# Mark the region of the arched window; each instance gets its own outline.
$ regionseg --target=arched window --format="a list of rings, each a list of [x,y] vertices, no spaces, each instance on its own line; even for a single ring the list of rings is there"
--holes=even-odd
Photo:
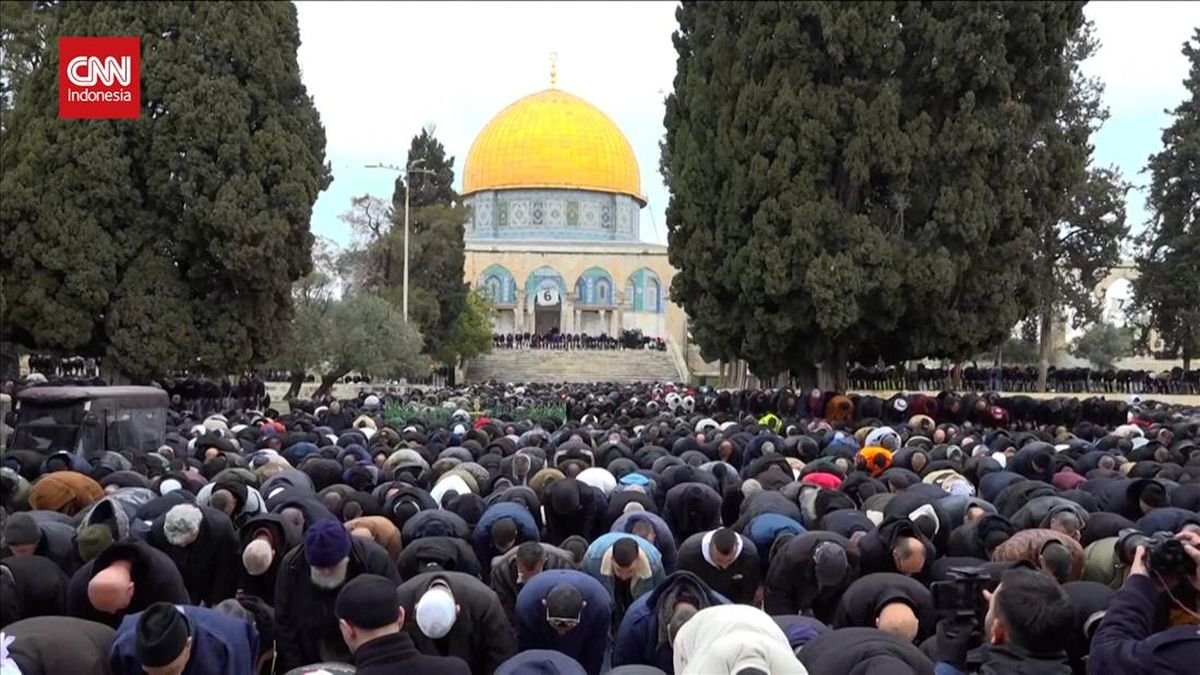
[[[612,304],[612,297],[613,281],[608,271],[600,267],[591,267],[584,271],[579,277],[576,283],[576,304],[580,306],[606,306]]]
[[[657,313],[661,311],[661,287],[657,278],[652,278],[648,280],[646,291],[646,296],[645,303],[646,311]]]
[[[502,282],[496,275],[489,275],[485,281],[484,292],[491,300],[496,301],[500,300],[503,296],[503,289]]]
[[[662,284],[657,274],[652,269],[644,267],[636,270],[632,273],[626,282],[626,292],[633,312],[659,313],[663,312]]]

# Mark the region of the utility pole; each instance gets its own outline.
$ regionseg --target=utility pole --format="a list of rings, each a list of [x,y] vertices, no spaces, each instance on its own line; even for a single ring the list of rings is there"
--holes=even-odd
[[[403,255],[402,306],[403,319],[407,324],[409,316],[408,308],[409,286],[409,267],[410,263],[409,246],[410,224],[410,195],[412,186],[411,175],[415,173],[434,174],[434,171],[418,167],[425,162],[424,158],[419,158],[411,161],[403,168],[392,165],[377,164],[364,166],[367,168],[377,168],[395,171],[404,175],[405,189],[404,222]]]

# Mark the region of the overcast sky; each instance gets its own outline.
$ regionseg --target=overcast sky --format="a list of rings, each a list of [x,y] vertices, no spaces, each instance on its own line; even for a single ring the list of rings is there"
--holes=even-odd
[[[548,86],[550,53],[558,53],[558,86],[591,102],[612,118],[630,140],[641,167],[642,189],[650,201],[642,216],[642,239],[666,243],[664,214],[668,196],[658,169],[659,143],[663,136],[663,99],[672,86],[676,56],[670,39],[675,26],[674,2],[325,2],[297,1],[302,44],[298,53],[304,81],[324,121],[334,180],[313,208],[313,231],[345,245],[351,233],[339,220],[353,196],[368,193],[390,198],[394,174],[362,168],[378,162],[402,165],[411,139],[423,126],[433,123],[459,174],[471,143],[486,122],[509,103]],[[1111,118],[1095,139],[1097,162],[1117,165],[1138,186],[1147,180],[1140,172],[1148,156],[1160,148],[1160,133],[1169,118],[1162,112],[1183,100],[1187,62],[1179,50],[1200,20],[1200,4],[1193,2],[1092,2],[1085,11],[1095,22],[1102,48],[1086,67],[1104,80]],[[1138,228],[1146,219],[1142,194],[1130,193],[1129,217]]]

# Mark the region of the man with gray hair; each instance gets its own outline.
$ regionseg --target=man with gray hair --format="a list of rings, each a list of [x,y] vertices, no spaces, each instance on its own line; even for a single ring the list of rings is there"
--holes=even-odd
[[[192,603],[211,607],[236,594],[240,552],[238,536],[228,516],[218,510],[192,504],[178,504],[154,521],[147,539],[150,545],[166,554],[175,564],[183,578]]]

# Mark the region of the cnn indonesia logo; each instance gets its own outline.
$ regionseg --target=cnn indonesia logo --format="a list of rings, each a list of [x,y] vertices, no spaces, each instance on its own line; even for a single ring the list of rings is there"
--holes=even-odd
[[[137,119],[140,114],[140,39],[136,37],[60,37],[59,42],[59,118],[64,119]]]

